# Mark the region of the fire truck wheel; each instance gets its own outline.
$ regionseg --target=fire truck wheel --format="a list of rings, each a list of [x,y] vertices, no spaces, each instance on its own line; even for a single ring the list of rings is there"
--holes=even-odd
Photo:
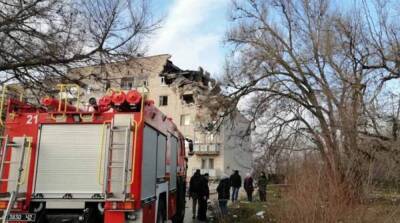
[[[159,202],[158,206],[157,215],[157,223],[164,223],[165,221],[165,213],[164,215],[165,209],[165,204],[164,200],[161,199]]]

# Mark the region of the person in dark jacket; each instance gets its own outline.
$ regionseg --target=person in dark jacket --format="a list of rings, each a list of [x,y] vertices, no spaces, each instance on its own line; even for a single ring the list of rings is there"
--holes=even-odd
[[[230,184],[232,188],[232,202],[233,202],[237,201],[238,197],[239,190],[241,186],[242,182],[241,180],[241,176],[239,175],[239,171],[237,170],[235,170],[233,174],[230,177]]]
[[[197,215],[197,219],[200,221],[207,221],[206,212],[207,214],[207,201],[209,197],[209,192],[208,179],[209,175],[207,173],[203,175],[202,174],[199,183],[199,189],[200,189],[198,194],[199,196],[199,207]]]
[[[252,195],[254,190],[253,179],[254,178],[252,178],[250,173],[247,173],[246,177],[244,181],[244,188],[247,194],[248,201],[252,202]]]
[[[217,189],[219,205],[221,212],[222,215],[226,215],[228,211],[227,207],[227,203],[230,197],[230,182],[229,177],[225,174],[224,173],[218,185]]]
[[[261,175],[258,180],[258,187],[260,199],[261,202],[265,202],[266,200],[267,183],[267,178],[265,172],[261,172]]]
[[[193,219],[197,218],[196,217],[196,213],[197,205],[199,202],[199,192],[200,190],[199,183],[201,179],[200,169],[197,169],[195,173],[193,175],[190,180],[189,187],[189,199],[192,198],[192,207]]]

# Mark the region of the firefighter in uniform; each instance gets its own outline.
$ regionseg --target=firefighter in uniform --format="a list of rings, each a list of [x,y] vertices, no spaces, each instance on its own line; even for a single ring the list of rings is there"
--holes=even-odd
[[[206,174],[202,175],[200,179],[199,186],[200,189],[199,194],[199,206],[197,219],[200,221],[207,221],[206,213],[207,211],[207,201],[209,198],[209,191],[208,180],[209,176],[207,172]]]
[[[193,219],[197,218],[196,217],[196,213],[197,205],[199,202],[199,201],[200,181],[202,177],[200,173],[200,169],[197,169],[195,173],[193,175],[190,180],[189,187],[189,200],[191,197],[192,201],[192,207]]]

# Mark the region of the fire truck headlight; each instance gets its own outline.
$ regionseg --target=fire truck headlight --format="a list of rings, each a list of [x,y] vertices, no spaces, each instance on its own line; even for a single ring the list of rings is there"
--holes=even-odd
[[[128,219],[126,220],[134,221],[138,218],[137,217],[136,213],[132,212],[134,213],[130,212],[132,213],[127,213],[126,218]]]
[[[117,203],[118,202],[112,202],[112,209],[117,209],[117,205],[118,207]]]
[[[80,116],[78,115],[73,115],[73,118],[74,122],[79,123],[80,121]]]

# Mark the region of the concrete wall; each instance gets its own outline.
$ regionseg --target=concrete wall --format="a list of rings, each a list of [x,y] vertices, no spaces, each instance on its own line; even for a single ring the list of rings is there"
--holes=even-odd
[[[224,162],[224,169],[225,173],[229,175],[235,170],[239,170],[239,174],[244,177],[246,173],[252,170],[253,159],[253,155],[251,149],[251,136],[244,136],[246,130],[250,122],[245,118],[238,112],[235,117],[234,122],[228,121],[224,123],[224,149],[223,147],[224,155],[223,154]]]

